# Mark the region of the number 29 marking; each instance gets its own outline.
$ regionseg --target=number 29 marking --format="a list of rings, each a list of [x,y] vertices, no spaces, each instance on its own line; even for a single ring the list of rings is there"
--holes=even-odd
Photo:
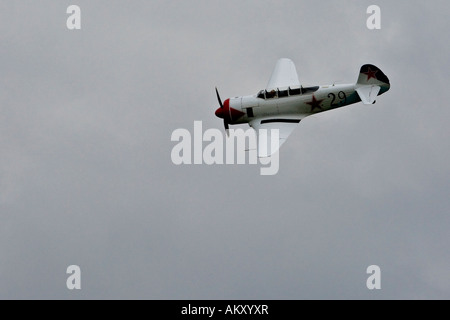
[[[328,98],[332,98],[331,105],[331,107],[338,107],[346,104],[347,100],[347,98],[345,92],[341,91],[338,94],[338,98],[341,100],[337,103],[335,103],[337,99],[336,95],[334,93],[330,93],[328,94]]]

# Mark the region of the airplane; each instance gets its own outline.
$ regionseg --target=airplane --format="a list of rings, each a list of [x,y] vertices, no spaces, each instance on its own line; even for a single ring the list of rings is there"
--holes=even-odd
[[[216,86],[216,94],[220,107],[215,111],[215,115],[223,120],[225,129],[228,135],[230,125],[243,124],[247,123],[256,131],[258,139],[258,157],[268,157],[275,153],[288,138],[299,123],[308,116],[335,109],[362,101],[366,105],[375,104],[377,96],[384,94],[390,89],[390,82],[386,75],[376,66],[368,64],[362,66],[356,84],[340,84],[306,87],[300,85],[295,65],[291,59],[283,58],[277,62],[270,79],[265,89],[260,91],[255,95],[251,95],[226,99],[223,103]],[[278,148],[273,148],[262,142],[270,141],[271,129],[279,129],[279,141]],[[267,129],[267,139],[259,139],[260,129]]]

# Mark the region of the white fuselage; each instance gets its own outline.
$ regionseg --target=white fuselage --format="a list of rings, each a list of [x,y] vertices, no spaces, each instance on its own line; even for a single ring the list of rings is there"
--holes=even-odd
[[[296,92],[291,94],[290,90],[281,91],[277,90],[273,93],[274,97],[269,97],[268,92],[261,92],[260,94],[233,98],[229,98],[229,107],[245,113],[245,115],[229,123],[236,124],[247,123],[256,118],[269,118],[273,116],[299,117],[303,118],[309,115],[331,110],[361,101],[355,90],[358,86],[355,84],[342,84],[340,85],[333,85],[319,86],[308,88],[302,88],[300,93]]]

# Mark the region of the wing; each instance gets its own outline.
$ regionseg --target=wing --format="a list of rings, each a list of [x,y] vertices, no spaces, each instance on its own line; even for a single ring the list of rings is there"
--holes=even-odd
[[[292,60],[285,58],[278,60],[278,61],[274,69],[271,77],[268,83],[266,90],[269,91],[279,88],[284,88],[296,86],[300,86],[297,73],[296,68]]]
[[[248,124],[255,130],[257,134],[258,146],[258,157],[268,157],[275,153],[287,139],[303,118],[299,117],[288,117],[286,118],[277,118],[255,119]],[[278,133],[272,130],[278,129]],[[278,144],[276,139],[278,138]],[[272,138],[274,141],[272,143]],[[265,129],[267,130],[260,130]]]

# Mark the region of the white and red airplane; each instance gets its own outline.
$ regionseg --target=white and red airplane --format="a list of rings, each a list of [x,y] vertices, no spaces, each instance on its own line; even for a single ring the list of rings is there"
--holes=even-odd
[[[216,92],[220,107],[216,110],[215,115],[224,120],[224,125],[228,134],[229,125],[248,123],[259,135],[260,129],[267,129],[267,139],[263,141],[270,141],[271,129],[279,129],[279,148],[284,143],[302,119],[310,115],[331,110],[359,102],[366,104],[374,104],[378,95],[385,93],[390,89],[390,82],[386,75],[376,66],[368,64],[361,67],[359,77],[356,83],[352,84],[329,85],[308,87],[301,87],[294,63],[289,59],[283,58],[278,61],[265,90],[261,90],[258,94],[227,99],[223,103],[216,87]],[[260,144],[261,139],[258,138],[258,157],[268,157],[279,149],[267,147],[266,143]]]

